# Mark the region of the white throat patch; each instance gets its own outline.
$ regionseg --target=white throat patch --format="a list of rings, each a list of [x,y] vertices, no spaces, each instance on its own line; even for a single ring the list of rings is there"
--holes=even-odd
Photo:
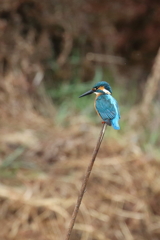
[[[107,94],[111,94],[110,95],[112,94],[107,90],[105,89],[101,90]],[[97,95],[100,95],[100,93],[98,92],[93,92]]]
[[[103,91],[107,94],[111,94],[109,91],[104,88]]]

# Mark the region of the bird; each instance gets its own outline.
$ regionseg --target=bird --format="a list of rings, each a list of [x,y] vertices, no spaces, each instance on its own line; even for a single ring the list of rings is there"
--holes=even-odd
[[[107,123],[107,125],[112,126],[115,130],[119,130],[120,129],[119,122],[120,116],[120,112],[119,108],[118,103],[115,98],[112,97],[112,89],[110,85],[105,81],[101,81],[94,85],[92,89],[79,96],[79,98],[86,96],[95,92],[96,96],[94,104],[95,109],[98,115],[102,118],[103,122],[101,123]]]

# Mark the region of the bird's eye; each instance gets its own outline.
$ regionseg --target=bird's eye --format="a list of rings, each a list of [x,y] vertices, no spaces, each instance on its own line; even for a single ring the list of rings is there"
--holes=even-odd
[[[96,91],[97,90],[96,86],[94,89],[93,87],[93,91]]]

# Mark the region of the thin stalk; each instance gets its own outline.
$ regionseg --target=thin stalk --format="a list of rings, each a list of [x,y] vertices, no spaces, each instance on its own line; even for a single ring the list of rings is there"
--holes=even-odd
[[[93,152],[93,154],[90,162],[87,168],[82,184],[80,192],[72,215],[69,226],[66,233],[64,240],[69,240],[70,238],[71,233],[77,216],[82,199],[87,185],[90,174],[92,170],[93,165],[99,150],[101,143],[103,139],[107,124],[105,123],[103,123],[101,131],[95,148]]]

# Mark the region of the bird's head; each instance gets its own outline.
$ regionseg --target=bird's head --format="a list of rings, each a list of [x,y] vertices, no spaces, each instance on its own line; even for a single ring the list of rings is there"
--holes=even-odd
[[[83,97],[90,94],[94,93],[98,95],[105,94],[112,94],[112,90],[110,86],[107,82],[103,81],[99,82],[93,86],[93,88],[80,96],[78,97]]]

